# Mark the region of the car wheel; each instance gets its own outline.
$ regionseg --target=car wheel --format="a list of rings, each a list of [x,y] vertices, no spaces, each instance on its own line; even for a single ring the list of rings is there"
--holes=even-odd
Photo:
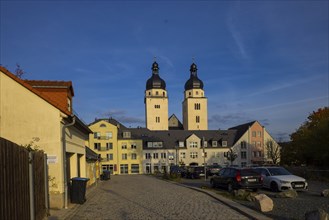
[[[230,192],[234,191],[233,190],[233,184],[232,183],[228,183],[227,190]]]
[[[278,192],[279,191],[278,186],[279,185],[275,182],[271,182],[270,189],[271,187],[271,191],[276,192]]]

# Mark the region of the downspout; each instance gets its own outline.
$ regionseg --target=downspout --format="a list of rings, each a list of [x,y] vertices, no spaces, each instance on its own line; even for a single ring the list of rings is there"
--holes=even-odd
[[[68,188],[67,181],[67,177],[66,154],[66,147],[65,130],[66,128],[71,126],[75,124],[76,120],[75,116],[72,117],[72,122],[68,124],[64,125],[63,124],[62,131],[62,141],[63,159],[63,170],[64,188],[64,206],[66,210],[68,207]]]

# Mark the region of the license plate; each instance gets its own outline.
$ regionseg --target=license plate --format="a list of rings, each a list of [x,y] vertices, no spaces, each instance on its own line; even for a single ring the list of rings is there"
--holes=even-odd
[[[256,182],[258,180],[256,179],[248,179],[248,182]]]
[[[295,185],[295,188],[303,188],[305,186],[303,185]]]

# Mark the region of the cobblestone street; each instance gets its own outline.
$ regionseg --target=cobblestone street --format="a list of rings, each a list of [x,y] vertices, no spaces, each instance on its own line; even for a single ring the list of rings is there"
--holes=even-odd
[[[82,205],[73,205],[70,209],[51,213],[53,215],[48,219],[113,219],[117,220],[124,219],[213,219],[249,219],[247,216],[227,206],[213,197],[197,191],[149,176],[141,175],[128,175],[126,176],[112,176],[111,180],[102,182],[87,195],[87,201]]]

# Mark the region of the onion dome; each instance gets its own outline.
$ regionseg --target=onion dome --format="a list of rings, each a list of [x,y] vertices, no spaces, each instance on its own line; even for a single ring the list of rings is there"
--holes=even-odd
[[[197,67],[195,63],[192,63],[192,64],[190,68],[191,75],[190,73],[190,78],[185,84],[185,92],[186,90],[195,89],[203,89],[203,82],[198,78],[197,73]]]
[[[166,88],[166,84],[164,80],[160,78],[159,73],[159,68],[157,63],[155,61],[152,65],[152,75],[147,81],[146,86],[146,90],[155,89],[161,89],[165,90]]]

